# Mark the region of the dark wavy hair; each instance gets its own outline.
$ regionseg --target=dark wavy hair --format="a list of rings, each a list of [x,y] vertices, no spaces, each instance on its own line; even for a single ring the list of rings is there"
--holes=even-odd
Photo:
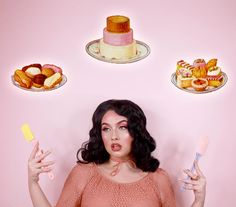
[[[118,114],[127,118],[128,122],[128,130],[133,139],[132,143],[131,152],[131,156],[137,167],[142,170],[148,172],[154,172],[159,166],[159,161],[150,154],[155,150],[156,146],[155,140],[152,138],[146,128],[146,117],[144,113],[140,107],[136,104],[131,101],[127,100],[116,100],[112,99],[104,102],[99,105],[95,111],[92,118],[93,126],[89,133],[90,138],[87,142],[83,143],[82,147],[78,150],[77,155],[77,163],[89,163],[93,162],[97,164],[101,164],[109,160],[110,156],[106,150],[102,140],[101,131],[101,122],[104,115],[107,111],[112,110]],[[81,158],[79,157],[81,153]]]

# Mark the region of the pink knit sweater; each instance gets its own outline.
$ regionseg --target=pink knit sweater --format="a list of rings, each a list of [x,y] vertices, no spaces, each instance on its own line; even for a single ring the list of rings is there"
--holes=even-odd
[[[154,173],[149,173],[144,177],[136,182],[128,183],[119,183],[111,180],[103,175],[95,164],[78,164],[73,168],[66,181],[60,197],[56,206],[57,207],[175,207],[175,200],[173,190],[168,176],[166,172],[159,168]]]

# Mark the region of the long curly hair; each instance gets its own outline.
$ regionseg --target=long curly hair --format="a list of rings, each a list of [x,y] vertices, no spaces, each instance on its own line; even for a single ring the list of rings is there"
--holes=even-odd
[[[136,104],[131,101],[127,100],[116,100],[112,99],[101,103],[96,109],[94,113],[92,118],[93,126],[89,133],[89,140],[83,144],[81,148],[77,151],[77,163],[89,163],[93,162],[97,164],[102,164],[109,160],[110,156],[106,150],[102,140],[101,131],[101,122],[104,115],[107,111],[112,110],[118,114],[127,118],[128,122],[128,130],[133,139],[131,149],[131,155],[132,159],[135,163],[138,168],[146,172],[154,172],[159,166],[159,161],[150,154],[155,150],[156,146],[155,140],[152,138],[146,128],[146,117],[144,113],[140,107]]]

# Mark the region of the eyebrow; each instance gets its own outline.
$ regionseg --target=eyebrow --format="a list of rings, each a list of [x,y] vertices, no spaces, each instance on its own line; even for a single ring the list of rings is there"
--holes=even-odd
[[[126,120],[122,120],[116,123],[117,124],[121,124],[123,122],[127,122],[125,123],[129,122]],[[100,124],[103,125],[108,125],[110,124],[103,122],[105,123]]]

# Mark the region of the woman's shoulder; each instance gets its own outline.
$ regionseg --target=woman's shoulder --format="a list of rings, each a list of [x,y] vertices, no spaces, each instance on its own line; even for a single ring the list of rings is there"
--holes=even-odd
[[[95,164],[93,163],[85,163],[87,164],[83,163],[78,163],[72,168],[71,172],[73,172],[77,174],[78,173],[85,173],[87,174],[91,172],[92,171],[93,171]]]
[[[168,176],[168,175],[167,171],[162,168],[157,168],[155,172],[153,173],[157,176]]]
[[[82,163],[76,163],[78,164],[74,165],[69,175],[69,177],[73,177],[75,179],[77,178],[81,180],[81,178],[85,179],[86,180],[93,175],[94,167],[95,164],[91,163],[86,164]]]
[[[161,199],[163,206],[176,206],[175,203],[175,198],[172,184],[170,180],[170,178],[168,174],[164,169],[160,168],[158,168],[153,174],[153,181],[155,188],[157,191]]]
[[[170,179],[169,174],[165,170],[161,168],[156,168],[158,169],[154,172],[152,174],[153,179],[156,183],[161,184],[166,183],[170,183]]]
[[[84,189],[89,181],[92,177],[93,173],[92,172],[93,165],[91,164],[84,164],[78,163],[80,164],[76,164],[71,170],[64,184],[64,186],[62,192],[63,198],[61,199],[67,199],[67,196],[72,196],[74,195],[73,192],[79,193],[83,192]]]

